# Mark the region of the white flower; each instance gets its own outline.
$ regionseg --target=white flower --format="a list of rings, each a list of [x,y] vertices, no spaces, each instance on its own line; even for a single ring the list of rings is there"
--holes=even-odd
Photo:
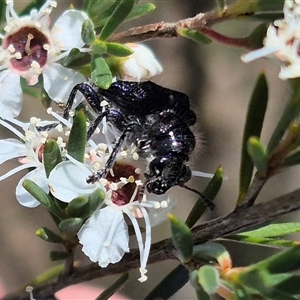
[[[47,192],[49,191],[48,184],[43,163],[43,148],[48,136],[47,132],[38,132],[35,125],[39,124],[40,120],[36,118],[31,118],[29,125],[13,119],[8,120],[12,123],[23,128],[25,134],[23,134],[8,123],[0,119],[0,124],[15,133],[20,140],[8,138],[8,139],[0,140],[0,165],[11,159],[18,158],[18,160],[21,165],[0,176],[0,181],[1,181],[9,177],[22,170],[26,169],[35,168],[26,174],[19,182],[16,188],[16,197],[19,203],[27,207],[36,207],[40,203],[23,188],[22,184],[25,179],[29,179],[33,181],[44,190]],[[60,144],[63,148],[63,143]]]
[[[127,57],[118,59],[118,75],[119,79],[123,80],[132,81],[136,81],[140,82],[141,81],[148,80],[152,77],[161,73],[162,71],[162,67],[156,58],[151,50],[147,47],[141,44],[127,43],[129,44],[124,44],[133,50],[134,52],[133,54]]]
[[[169,200],[167,196],[157,196],[144,191],[142,180],[147,164],[146,160],[138,159],[132,149],[123,150],[118,156],[111,171],[107,174],[106,179],[100,179],[100,181],[93,184],[86,184],[86,177],[91,174],[91,162],[95,171],[103,168],[108,156],[106,152],[109,149],[100,144],[98,149],[91,149],[89,154],[86,156],[89,161],[84,164],[79,162],[67,155],[69,161],[60,163],[51,172],[49,178],[49,182],[51,193],[60,200],[66,202],[70,202],[74,197],[91,194],[96,188],[101,188],[105,187],[106,193],[106,197],[104,201],[105,207],[95,212],[84,224],[78,233],[79,242],[83,245],[83,252],[94,262],[98,262],[99,266],[105,267],[110,263],[116,263],[120,261],[125,253],[129,251],[129,241],[128,228],[124,218],[124,213],[128,216],[135,230],[140,253],[140,270],[141,276],[139,280],[142,282],[147,280],[146,271],[146,266],[151,244],[151,225],[149,213],[153,215],[152,218],[155,222],[153,211],[157,211],[163,208],[166,216]],[[145,230],[145,237],[144,242],[137,219],[144,218]],[[160,222],[164,219],[158,214]]]
[[[284,63],[281,67],[281,70],[279,74],[279,78],[284,79],[300,77],[300,11],[300,0],[286,0],[284,4],[284,20],[276,20],[268,29],[266,38],[264,40],[264,47],[260,49],[251,52],[243,56],[242,59],[245,62],[249,62],[253,60],[273,54]]]
[[[0,49],[0,115],[4,118],[11,117],[15,117],[20,113],[22,104],[22,92],[20,84],[20,77],[26,79],[28,85],[35,85],[38,81],[39,75],[43,75],[44,87],[51,99],[57,102],[64,102],[67,98],[74,85],[84,81],[84,77],[79,73],[64,67],[56,62],[67,56],[72,48],[78,48],[82,51],[87,51],[87,49],[83,49],[84,44],[81,38],[81,28],[84,21],[88,18],[83,12],[75,10],[69,10],[63,13],[55,23],[50,31],[50,20],[49,16],[53,8],[57,5],[56,1],[50,0],[46,1],[39,11],[35,10],[31,11],[29,16],[25,16],[19,17],[14,10],[13,5],[13,0],[7,0],[5,34],[0,34],[2,41]]]

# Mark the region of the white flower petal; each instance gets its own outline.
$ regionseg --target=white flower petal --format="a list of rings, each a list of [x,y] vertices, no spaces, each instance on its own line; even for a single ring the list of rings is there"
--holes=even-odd
[[[76,10],[69,10],[64,12],[55,23],[53,29],[51,30],[51,34],[54,43],[60,46],[61,50],[69,50],[73,48],[81,48],[85,45],[81,38],[81,33],[83,22],[88,19],[88,16],[84,13],[80,11]]]
[[[22,92],[20,84],[20,76],[17,74],[8,70],[0,72],[0,115],[3,119],[7,118],[16,117],[18,116],[21,110],[22,106]]]
[[[47,193],[49,192],[48,181],[45,174],[45,170],[42,168],[36,168],[36,169],[30,172],[23,177],[19,182],[16,188],[16,197],[19,203],[24,206],[32,208],[37,207],[40,203],[30,194],[23,188],[22,184],[25,179],[28,179],[34,182],[40,187]]]
[[[80,73],[70,69],[66,68],[61,65],[57,63],[54,63],[44,69],[43,75],[44,79],[44,87],[46,91],[51,99],[57,102],[62,103],[66,102],[72,89],[76,84],[81,83],[85,81],[84,77]]]
[[[91,173],[86,170],[80,168],[72,162],[68,161],[65,161],[58,164],[51,172],[49,176],[49,183],[52,194],[61,201],[69,203],[73,199],[79,196],[88,195],[92,193],[96,188],[101,187],[99,183],[91,184],[86,183],[86,179]]]
[[[1,148],[0,155],[0,164],[2,164],[4,162],[14,158],[26,156],[26,151],[24,143],[21,142],[15,139],[7,139],[3,140],[0,140],[0,150]]]
[[[83,245],[82,251],[94,262],[98,262],[101,267],[105,267],[110,263],[116,263],[120,261],[125,253],[129,251],[128,243],[129,239],[128,232],[128,228],[123,216],[122,211],[108,206],[95,212],[85,223],[78,233],[79,242]]]

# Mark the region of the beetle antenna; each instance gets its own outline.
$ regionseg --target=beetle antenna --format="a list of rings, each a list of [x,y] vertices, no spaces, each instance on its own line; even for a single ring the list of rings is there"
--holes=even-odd
[[[195,193],[200,196],[201,199],[203,204],[211,211],[213,211],[215,207],[215,204],[213,202],[200,192],[183,184],[180,184],[179,186]]]

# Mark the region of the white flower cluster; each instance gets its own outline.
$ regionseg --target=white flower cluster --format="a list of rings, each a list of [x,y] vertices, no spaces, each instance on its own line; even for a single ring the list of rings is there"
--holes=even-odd
[[[286,81],[286,79],[300,77],[300,0],[285,0],[283,11],[284,11],[284,20],[277,20],[268,27],[267,35],[264,40],[264,47],[242,56],[242,60],[245,62],[249,62],[262,57],[268,56],[272,54],[285,63],[281,66],[281,70],[278,77]]]

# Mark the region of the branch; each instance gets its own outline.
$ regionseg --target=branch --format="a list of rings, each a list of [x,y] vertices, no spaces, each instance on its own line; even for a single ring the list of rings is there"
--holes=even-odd
[[[249,207],[242,205],[234,211],[228,214],[213,220],[202,223],[192,229],[193,237],[195,245],[233,233],[239,232],[253,226],[269,221],[273,220],[283,215],[294,211],[300,209],[300,189],[279,197],[273,200],[255,205],[256,206]],[[74,268],[73,273],[67,276],[60,276],[58,281],[45,284],[34,288],[33,292],[36,299],[47,299],[55,294],[54,293],[68,286],[97,278],[120,273],[127,272],[131,269],[138,268],[140,263],[138,250],[135,250],[125,255],[120,263],[110,265],[106,268],[101,268],[96,264],[92,264],[85,266]],[[169,259],[178,260],[171,238],[152,244],[148,264],[151,264]],[[22,294],[17,293],[6,296],[3,300],[29,300],[29,294],[24,291]]]
[[[225,36],[217,32],[210,28],[213,24],[238,16],[222,15],[221,16],[215,11],[205,13],[200,13],[193,17],[180,20],[180,21],[172,23],[161,22],[132,28],[126,31],[112,35],[109,39],[110,42],[127,43],[141,42],[153,39],[162,38],[170,38],[179,37],[178,29],[183,28],[197,31],[216,41],[226,45],[231,46],[247,49],[251,47],[247,38],[234,38]]]

